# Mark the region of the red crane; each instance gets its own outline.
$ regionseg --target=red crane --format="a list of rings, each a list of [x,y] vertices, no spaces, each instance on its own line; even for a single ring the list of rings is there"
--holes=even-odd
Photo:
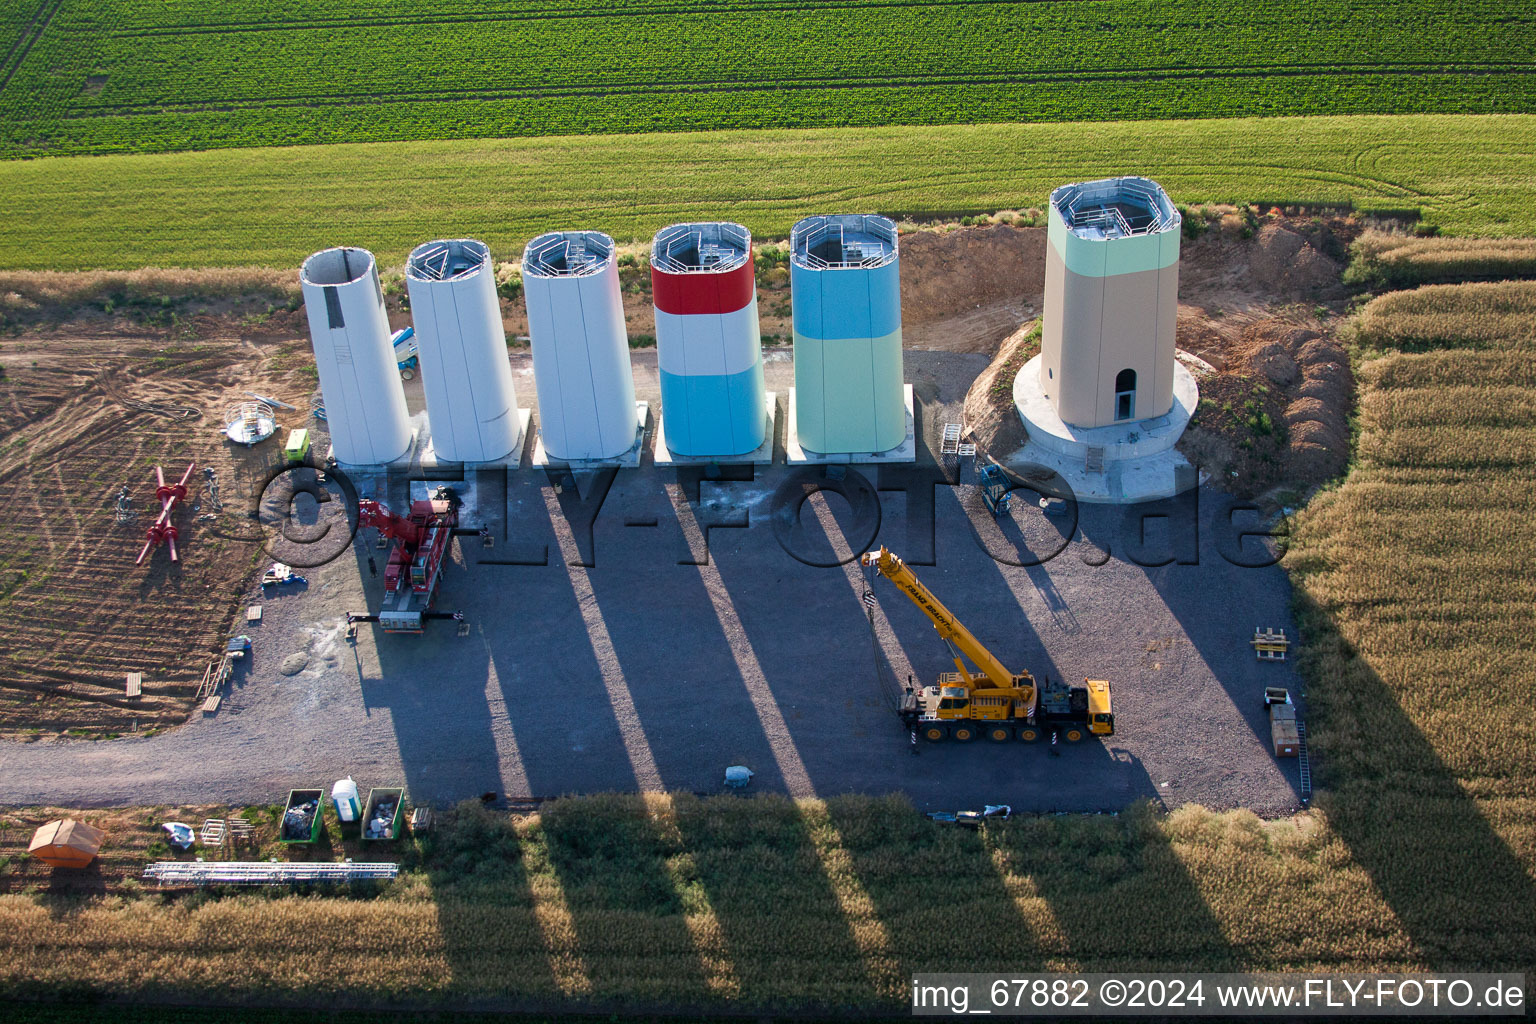
[[[195,468],[195,462],[190,464],[179,482],[173,485],[166,485],[163,469],[158,464],[154,470],[157,482],[156,495],[162,506],[159,516],[147,532],[147,540],[136,561],[136,565],[142,563],[152,549],[162,544],[168,544],[171,562],[178,561],[176,543],[180,531],[171,523],[171,516],[176,504],[187,497],[188,483]]]
[[[450,488],[440,487],[426,500],[412,502],[408,515],[398,515],[374,499],[359,500],[358,528],[372,528],[393,542],[384,575],[385,599],[379,614],[348,614],[349,621],[379,621],[386,632],[421,632],[424,618],[458,618],[457,613],[432,613],[427,610],[432,604],[453,532],[458,524],[458,500]]]

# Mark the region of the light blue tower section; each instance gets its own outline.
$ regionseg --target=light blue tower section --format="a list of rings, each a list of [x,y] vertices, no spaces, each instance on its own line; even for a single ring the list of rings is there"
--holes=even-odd
[[[751,451],[762,444],[767,413],[763,364],[760,356],[747,370],[733,374],[685,375],[660,371],[662,406],[667,410],[667,444],[677,454],[739,454]]]

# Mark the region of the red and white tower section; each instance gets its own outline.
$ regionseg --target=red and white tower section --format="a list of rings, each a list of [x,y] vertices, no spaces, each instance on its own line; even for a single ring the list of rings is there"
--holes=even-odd
[[[678,456],[733,456],[753,452],[765,442],[768,420],[750,231],[737,223],[710,222],[672,225],[658,233],[653,243],[651,265],[663,417],[667,447]]]

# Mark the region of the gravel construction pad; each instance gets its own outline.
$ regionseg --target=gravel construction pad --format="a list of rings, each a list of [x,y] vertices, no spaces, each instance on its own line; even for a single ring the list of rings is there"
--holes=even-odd
[[[987,357],[908,351],[907,374],[919,397],[920,466],[849,469],[852,503],[824,492],[804,502],[794,529],[790,497],[820,469],[757,468],[751,479],[699,482],[700,470],[619,470],[586,537],[602,479],[521,472],[471,475],[473,526],[489,525],[496,543],[459,538],[436,608],[464,611],[471,635],[459,638],[452,622],[429,622],[425,635],[386,635],[363,623],[355,647],[345,641],[345,613],[377,606],[382,580],[368,577],[367,557],[386,558],[360,537],[332,563],[305,571],[309,586],[269,592],[262,623],[247,626],[255,652],[237,671],[218,712],[156,737],[94,742],[62,739],[0,745],[0,803],[98,805],[280,801],[289,789],[354,776],[362,787],[404,784],[414,802],[646,789],[720,792],[726,765],[745,764],[756,773],[750,789],[808,795],[905,791],[922,810],[1002,802],[1029,811],[1116,810],[1139,798],[1281,814],[1299,806],[1296,761],[1272,758],[1261,692],[1267,684],[1300,688],[1292,663],[1258,663],[1247,644],[1254,626],[1292,626],[1284,570],[1233,566],[1220,552],[1235,552],[1228,498],[1206,489],[1151,507],[1084,506],[1069,541],[1070,520],[1041,517],[1022,490],[1010,522],[995,525],[980,504],[970,460],[947,462],[962,484],[935,486],[931,519],[919,507],[935,468],[936,438]],[[888,701],[896,680],[911,672],[921,683],[954,666],[924,616],[889,582],[850,568],[809,566],[785,551],[781,538],[811,562],[864,548],[873,529],[1008,667],[1067,679],[1108,678],[1113,685],[1117,733],[1104,743],[923,745],[916,757]],[[657,402],[654,351],[635,354],[638,397]],[[788,393],[790,362],[769,358],[768,388]],[[1001,565],[984,547],[1020,562],[1061,550],[1041,566]],[[868,586],[878,600],[874,643],[862,595]],[[859,480],[881,487],[878,525]],[[291,678],[279,670],[298,651],[309,661]],[[530,380],[520,375],[520,402],[535,404]],[[295,504],[300,522],[324,513]],[[1237,516],[1238,528],[1257,529],[1253,515]]]

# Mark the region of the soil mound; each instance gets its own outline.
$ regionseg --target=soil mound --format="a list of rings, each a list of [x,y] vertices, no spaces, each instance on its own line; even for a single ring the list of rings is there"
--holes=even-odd
[[[1250,259],[1250,268],[1255,283],[1272,292],[1291,297],[1330,297],[1341,290],[1342,265],[1323,253],[1302,233],[1278,224],[1268,224],[1260,229],[1255,239]]]
[[[1225,343],[1218,351],[1221,361],[1205,356],[1213,365],[1228,369],[1201,380],[1201,404],[1180,447],[1189,458],[1211,474],[1213,480],[1238,494],[1251,497],[1282,483],[1306,489],[1340,474],[1348,462],[1348,417],[1352,408],[1354,384],[1347,358],[1339,343],[1308,324],[1272,317],[1254,321],[1237,330],[1201,330],[1192,316],[1191,335],[1208,339],[1225,336]]]
[[[971,386],[962,409],[963,432],[978,445],[978,461],[988,456],[1000,462],[1027,443],[1028,435],[1014,407],[1012,393],[1016,375],[1026,362],[1039,352],[1039,321],[1034,321],[1019,328],[1002,343],[997,355]]]
[[[1003,302],[1020,302],[1039,307],[1044,286],[1046,228],[1017,228],[1001,224],[942,232],[918,231],[903,235],[900,244],[903,324],[920,324],[970,312],[978,307]]]

